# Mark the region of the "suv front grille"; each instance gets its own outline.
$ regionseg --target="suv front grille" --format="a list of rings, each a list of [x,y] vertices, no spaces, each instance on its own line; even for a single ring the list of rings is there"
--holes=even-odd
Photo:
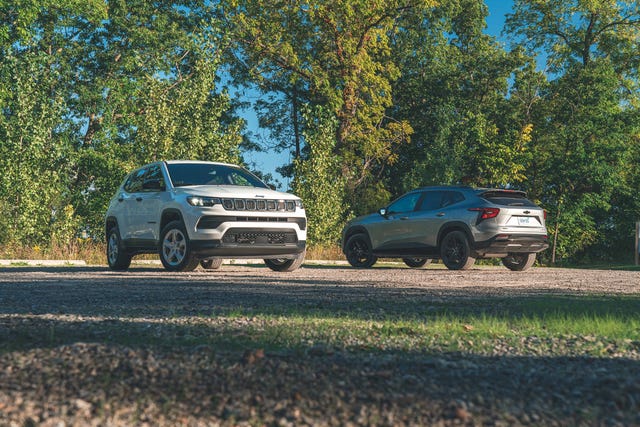
[[[226,198],[222,200],[222,204],[225,210],[244,211],[281,211],[294,212],[296,209],[295,201],[291,200],[277,200],[271,199],[267,200],[263,199],[230,199]]]
[[[223,243],[232,244],[255,245],[253,244],[264,245],[272,245],[293,244],[297,243],[297,236],[295,232],[287,231],[268,231],[252,230],[230,229],[225,234],[222,239]]]

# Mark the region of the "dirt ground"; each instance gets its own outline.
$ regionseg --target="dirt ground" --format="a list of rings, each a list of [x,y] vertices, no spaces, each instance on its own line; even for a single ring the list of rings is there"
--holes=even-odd
[[[499,300],[504,307],[511,298],[637,296],[640,311],[640,272],[535,268],[521,274],[499,267],[480,267],[463,272],[432,268],[414,270],[394,267],[363,270],[325,266],[306,266],[292,273],[275,273],[264,267],[227,265],[214,272],[170,273],[153,266],[137,266],[126,272],[114,272],[102,267],[0,267],[0,426],[58,425],[336,425],[640,425],[640,352],[595,358],[578,355],[558,357],[512,354],[507,347],[487,356],[454,353],[352,352],[312,345],[304,351],[270,351],[203,346],[152,346],[112,341],[108,331],[117,328],[162,339],[163,333],[178,333],[176,325],[207,313],[270,313],[311,310],[344,313],[365,319],[380,316],[409,317],[442,303],[466,304]],[[67,343],[52,345],[60,334],[69,334]],[[166,321],[172,329],[161,328]]]

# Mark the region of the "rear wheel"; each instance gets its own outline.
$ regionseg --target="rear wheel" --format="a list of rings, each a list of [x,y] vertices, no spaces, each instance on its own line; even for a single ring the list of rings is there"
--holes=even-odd
[[[536,253],[511,253],[506,257],[502,258],[502,262],[504,266],[513,271],[524,271],[530,268],[535,263],[536,257]]]
[[[299,268],[303,264],[305,256],[305,252],[303,252],[293,259],[264,259],[265,264],[273,271],[284,272],[290,272],[295,270]]]
[[[410,267],[414,268],[418,268],[422,267],[431,263],[431,259],[425,258],[413,257],[411,258],[404,258],[402,259],[405,264]]]
[[[118,226],[114,226],[109,231],[107,235],[107,258],[109,267],[113,270],[120,271],[128,269],[131,263],[132,258],[122,247]]]
[[[200,264],[202,268],[208,270],[212,270],[219,269],[223,263],[223,259],[205,259],[200,261]]]
[[[475,262],[475,258],[472,257],[469,242],[465,233],[461,231],[452,231],[445,235],[441,243],[440,251],[441,259],[447,268],[453,270],[465,270],[471,268]]]
[[[368,268],[374,265],[377,261],[377,257],[373,255],[369,242],[365,234],[360,233],[352,236],[347,240],[345,247],[345,254],[348,261],[353,267],[362,268]]]
[[[199,264],[199,261],[192,253],[190,241],[184,225],[181,221],[172,221],[165,226],[161,233],[161,243],[159,251],[159,255],[164,268],[170,271],[178,271],[182,272],[194,270]]]

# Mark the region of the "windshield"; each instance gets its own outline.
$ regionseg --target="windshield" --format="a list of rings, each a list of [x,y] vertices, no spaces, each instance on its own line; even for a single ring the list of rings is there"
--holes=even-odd
[[[199,163],[181,163],[177,164],[167,164],[167,168],[172,182],[175,187],[199,185],[230,185],[250,187],[269,188],[262,181],[252,174],[242,168],[226,165]]]

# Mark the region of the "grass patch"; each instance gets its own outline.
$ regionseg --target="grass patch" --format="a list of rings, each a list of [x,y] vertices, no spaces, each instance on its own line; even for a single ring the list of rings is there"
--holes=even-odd
[[[27,323],[17,318],[14,325],[5,324],[8,335],[0,336],[0,347],[5,351],[41,346],[54,346],[76,342],[100,342],[139,347],[157,347],[166,348],[204,346],[231,351],[258,348],[274,351],[306,352],[312,349],[330,353],[336,351],[412,354],[435,354],[451,352],[487,356],[505,355],[514,356],[626,357],[636,359],[640,358],[640,299],[636,296],[619,297],[554,297],[522,298],[505,300],[483,299],[441,304],[409,315],[389,312],[381,313],[365,305],[353,306],[350,311],[289,309],[257,312],[237,308],[192,316],[177,315],[157,320],[122,316],[100,320],[71,321],[57,320],[49,314],[46,318],[32,317]]]

